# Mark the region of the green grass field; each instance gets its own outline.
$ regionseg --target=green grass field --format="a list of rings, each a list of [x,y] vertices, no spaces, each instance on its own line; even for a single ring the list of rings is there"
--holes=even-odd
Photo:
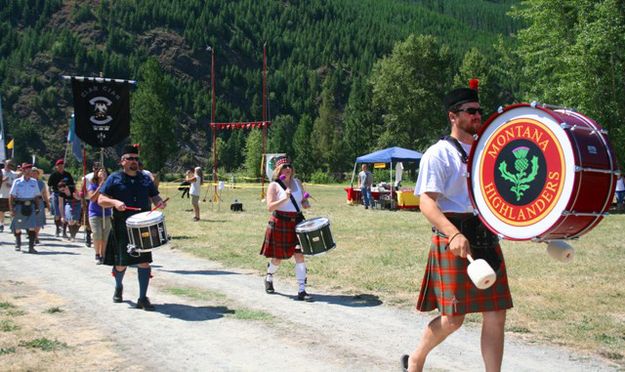
[[[625,260],[624,237],[625,215],[610,215],[595,229],[572,244],[576,250],[574,262],[567,264],[559,263],[546,255],[546,244],[502,241],[514,303],[508,317],[507,330],[534,342],[547,342],[597,353],[625,366],[625,288],[622,284],[625,278]],[[404,308],[414,307],[426,261],[431,228],[419,211],[366,210],[361,206],[348,206],[343,186],[336,185],[306,185],[307,190],[315,199],[306,214],[308,218],[321,216],[329,218],[337,248],[324,255],[307,258],[311,291],[321,293],[325,290],[347,294],[361,294],[377,296],[386,304]],[[161,184],[161,195],[171,197],[165,213],[168,232],[173,236],[173,247],[234,267],[257,270],[259,274],[259,291],[263,290],[260,274],[264,272],[266,261],[259,253],[269,213],[260,199],[261,189],[260,184],[240,184],[234,189],[226,187],[221,194],[222,203],[211,203],[211,193],[202,203],[206,185],[200,200],[202,220],[193,223],[190,199],[181,199],[175,184]],[[285,262],[278,273],[277,282],[293,279],[293,263]],[[232,213],[229,205],[236,199],[243,203],[244,213]],[[479,321],[479,316],[471,315],[468,321]]]

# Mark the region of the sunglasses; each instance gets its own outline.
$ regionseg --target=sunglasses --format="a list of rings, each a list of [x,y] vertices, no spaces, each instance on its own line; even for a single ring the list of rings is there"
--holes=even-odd
[[[460,109],[453,112],[459,113],[457,112],[465,112],[471,115],[476,115],[474,114],[478,113],[482,116],[483,112],[482,108],[467,108],[465,109]]]
[[[125,158],[124,159],[124,160],[135,161],[139,161],[140,158],[138,157],[127,157]]]
[[[289,168],[287,169],[291,169],[293,168],[291,164],[284,164],[282,167],[282,169]]]

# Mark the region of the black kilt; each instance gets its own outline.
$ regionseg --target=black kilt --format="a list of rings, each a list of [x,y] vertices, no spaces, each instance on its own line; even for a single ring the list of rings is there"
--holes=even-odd
[[[134,257],[129,254],[127,250],[128,242],[128,235],[126,225],[126,219],[135,214],[143,212],[144,211],[132,211],[120,212],[114,209],[113,210],[113,225],[107,242],[104,260],[104,264],[112,266],[128,266],[143,263],[152,263],[152,256],[151,252],[140,253],[138,257]]]

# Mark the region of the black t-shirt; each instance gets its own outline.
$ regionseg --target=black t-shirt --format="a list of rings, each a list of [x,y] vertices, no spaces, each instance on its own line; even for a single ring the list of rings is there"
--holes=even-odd
[[[50,176],[48,180],[48,185],[52,192],[59,193],[58,186],[59,182],[63,181],[67,185],[73,188],[75,183],[70,173],[64,171],[61,173],[55,170]]]

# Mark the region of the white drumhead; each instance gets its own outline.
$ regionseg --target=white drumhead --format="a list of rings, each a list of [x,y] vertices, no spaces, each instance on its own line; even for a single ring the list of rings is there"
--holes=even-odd
[[[471,153],[470,165],[471,169],[469,183],[473,203],[485,223],[493,230],[509,239],[516,240],[530,240],[550,230],[562,216],[573,192],[575,176],[575,159],[572,145],[567,134],[555,117],[549,111],[525,105],[517,105],[490,119],[475,143]]]
[[[318,217],[316,218],[308,219],[296,225],[296,232],[301,232],[305,233],[306,232],[317,231],[325,226],[329,225],[329,220],[324,217]]]
[[[133,215],[126,220],[126,225],[132,227],[140,227],[151,226],[158,223],[163,221],[163,216],[162,212],[158,211],[153,211],[151,212],[143,212]]]

